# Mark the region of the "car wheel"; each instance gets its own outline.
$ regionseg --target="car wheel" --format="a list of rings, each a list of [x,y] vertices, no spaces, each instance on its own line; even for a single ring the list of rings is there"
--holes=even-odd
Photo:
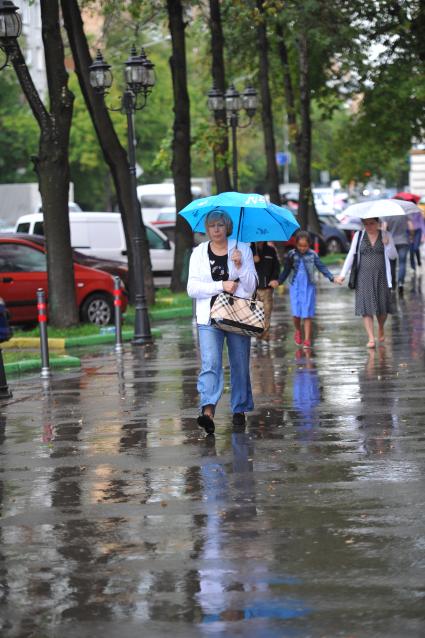
[[[326,243],[326,245],[328,253],[341,253],[343,252],[343,248],[341,242],[336,238],[330,238]]]
[[[98,292],[100,293],[94,293],[88,296],[81,306],[81,318],[83,322],[90,323],[97,325],[104,326],[111,322],[113,315],[113,302],[111,297],[104,293]]]

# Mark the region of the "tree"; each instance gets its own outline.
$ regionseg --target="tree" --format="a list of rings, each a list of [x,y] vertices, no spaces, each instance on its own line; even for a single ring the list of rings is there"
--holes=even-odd
[[[134,251],[132,237],[136,236],[135,227],[136,222],[141,224],[141,249],[146,296],[148,303],[153,303],[155,297],[149,251],[145,228],[140,213],[137,220],[133,213],[132,190],[127,154],[116,133],[104,101],[93,90],[90,85],[88,68],[92,62],[77,0],[61,0],[62,12],[81,90],[94,125],[105,160],[109,166],[116,191],[119,209],[122,215],[123,223],[127,246],[130,276],[130,290],[132,295],[134,288]]]
[[[269,66],[268,43],[264,8],[265,2],[262,0],[256,0],[257,12],[257,31],[259,63],[259,81],[262,107],[261,110],[264,138],[266,161],[267,163],[266,186],[272,202],[278,205],[280,204],[279,181],[276,159],[276,148],[273,122],[272,103],[269,82]]]
[[[214,86],[224,95],[226,89],[225,80],[224,55],[223,56],[224,40],[221,18],[220,4],[219,0],[209,0],[210,18],[209,22],[211,37],[211,72]],[[215,139],[213,143],[213,151],[214,169],[217,193],[231,191],[231,186],[227,159],[229,150],[226,119],[224,113],[215,113],[215,119],[217,127]]]
[[[337,150],[341,174],[345,181],[352,180],[365,181],[365,172],[402,186],[406,183],[408,164],[408,153],[414,139],[423,139],[425,127],[425,112],[423,107],[425,92],[423,79],[425,68],[425,48],[423,34],[425,22],[425,4],[419,0],[406,3],[395,0],[382,0],[375,3],[367,3],[363,8],[363,37],[366,42],[373,42],[380,55],[369,56],[359,73],[358,88],[359,99],[349,125],[341,131],[337,139]]]
[[[78,312],[76,304],[73,265],[68,214],[69,172],[68,154],[69,134],[72,116],[73,96],[68,87],[68,75],[65,70],[63,44],[60,30],[59,9],[58,0],[41,0],[42,34],[45,54],[50,110],[45,107],[33,83],[21,50],[17,41],[4,45],[39,128],[40,132],[38,155],[33,158],[35,170],[37,174],[44,215],[47,253],[49,296],[49,319],[51,324],[62,327],[70,326],[78,322]]]
[[[185,31],[186,25],[183,18],[183,9],[181,0],[167,0],[169,26],[172,42],[172,54],[170,60],[170,64],[173,82],[174,112],[172,169],[175,189],[176,207],[178,212],[192,200],[191,192],[190,129],[190,106],[187,85],[187,77],[185,43]],[[183,290],[186,286],[188,262],[191,251],[193,239],[191,229],[183,217],[177,215],[175,242],[175,256],[171,287],[173,291]]]

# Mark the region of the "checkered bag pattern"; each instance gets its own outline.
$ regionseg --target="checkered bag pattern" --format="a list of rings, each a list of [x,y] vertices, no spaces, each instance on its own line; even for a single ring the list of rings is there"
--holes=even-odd
[[[265,322],[263,303],[255,298],[247,299],[238,297],[222,291],[217,297],[211,309],[211,320],[222,330],[248,336],[261,336],[264,330]]]

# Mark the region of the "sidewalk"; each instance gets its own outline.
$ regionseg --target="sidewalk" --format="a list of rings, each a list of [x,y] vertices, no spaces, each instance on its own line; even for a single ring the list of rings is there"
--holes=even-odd
[[[108,344],[76,349],[82,367],[55,373],[49,382],[42,382],[37,374],[10,381],[14,399],[2,403],[0,414],[0,588],[2,599],[1,638],[30,636],[72,638],[206,637],[358,636],[370,638],[422,637],[424,569],[418,553],[425,540],[422,512],[424,501],[423,487],[425,396],[425,344],[424,281],[411,279],[388,325],[386,346],[369,352],[360,319],[354,317],[354,293],[321,281],[314,344],[311,358],[294,345],[287,295],[277,296],[270,346],[252,346],[252,377],[255,406],[244,433],[232,431],[226,367],[226,389],[216,414],[216,437],[206,437],[196,424],[198,358],[195,329],[190,318],[158,323],[161,336],[151,347],[126,346],[121,356]]]

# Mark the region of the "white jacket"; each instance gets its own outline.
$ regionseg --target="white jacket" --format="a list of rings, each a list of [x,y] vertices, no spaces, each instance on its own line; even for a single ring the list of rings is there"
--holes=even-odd
[[[384,245],[384,251],[386,272],[388,287],[391,288],[392,286],[391,269],[389,259],[397,259],[397,252],[391,233],[385,231],[381,231],[383,240],[384,239],[388,238],[388,243]],[[364,235],[365,231],[357,231],[352,240],[350,248],[340,273],[340,276],[345,277],[346,275],[351,269],[356,251],[359,234],[361,234],[359,248]],[[360,250],[358,253],[358,266],[360,263]]]
[[[223,292],[223,282],[212,280],[211,270],[208,253],[209,240],[197,246],[193,251],[190,260],[187,290],[189,296],[196,299],[196,318],[198,324],[205,325],[210,323],[210,307],[211,297]],[[239,242],[238,248],[242,254],[242,265],[238,270],[230,257],[236,246],[236,240],[228,239],[228,259],[229,281],[239,279],[239,284],[234,295],[245,298],[250,298],[256,290],[257,284],[257,278],[252,251],[249,245]]]

